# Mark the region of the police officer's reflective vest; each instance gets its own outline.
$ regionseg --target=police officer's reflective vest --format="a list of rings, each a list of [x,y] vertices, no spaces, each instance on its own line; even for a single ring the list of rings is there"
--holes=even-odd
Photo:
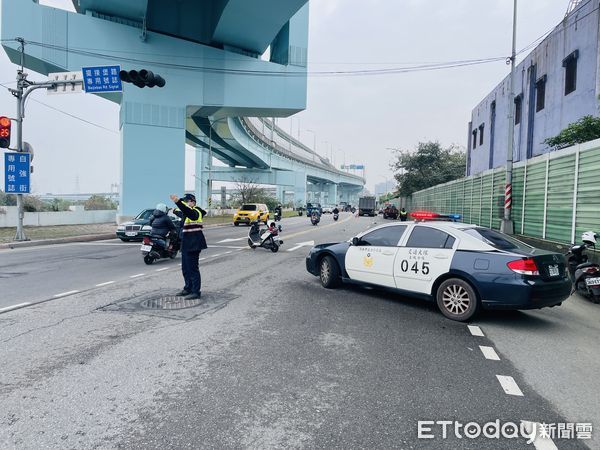
[[[202,222],[203,222],[202,213],[198,207],[192,208],[198,212],[198,220],[193,220],[186,216],[184,222],[182,229],[182,233],[191,233],[201,231],[203,227]]]

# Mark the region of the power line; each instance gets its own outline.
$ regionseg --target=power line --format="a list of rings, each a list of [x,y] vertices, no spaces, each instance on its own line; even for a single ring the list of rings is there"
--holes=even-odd
[[[48,108],[65,115],[88,124],[110,132],[118,135],[118,131],[108,128],[93,122],[87,120],[69,113],[53,106],[47,104],[41,101],[35,99],[29,96],[28,100],[31,100]],[[0,85],[8,89],[8,86],[0,82]]]

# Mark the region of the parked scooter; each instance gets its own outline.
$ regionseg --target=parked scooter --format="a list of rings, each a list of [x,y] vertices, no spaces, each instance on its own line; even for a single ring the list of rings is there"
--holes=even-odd
[[[589,231],[582,234],[582,244],[572,246],[567,254],[567,264],[571,280],[573,284],[573,292],[577,291],[581,295],[589,298],[595,303],[600,303],[600,267],[597,263],[589,262],[588,257],[584,252],[589,249],[595,249],[596,240],[598,236],[594,231]]]
[[[248,236],[248,244],[250,248],[254,249],[258,247],[262,247],[270,250],[274,253],[278,251],[283,242],[279,237],[279,233],[282,229],[281,225],[276,225],[274,221],[271,221],[267,229],[260,229],[260,221],[252,221]]]
[[[155,260],[167,258],[174,259],[177,255],[180,249],[180,240],[177,232],[171,231],[166,239],[161,236],[156,236],[152,235],[144,237],[141,249],[144,261],[148,265],[152,264]]]
[[[310,217],[311,223],[312,225],[316,226],[320,221],[320,217],[317,212],[313,212]]]

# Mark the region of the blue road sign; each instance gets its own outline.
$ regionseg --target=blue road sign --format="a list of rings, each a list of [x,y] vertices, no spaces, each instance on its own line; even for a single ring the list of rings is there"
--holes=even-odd
[[[359,170],[364,170],[364,165],[356,165],[356,169]]]
[[[97,93],[120,92],[122,91],[122,82],[119,76],[120,66],[115,66],[82,67],[84,89],[86,93]]]
[[[25,153],[5,152],[5,192],[15,194],[26,194],[30,193],[30,153]]]

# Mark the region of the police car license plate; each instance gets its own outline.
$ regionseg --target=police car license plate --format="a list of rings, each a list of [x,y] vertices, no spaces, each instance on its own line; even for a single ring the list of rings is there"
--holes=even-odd
[[[585,281],[587,286],[595,286],[600,285],[600,277],[595,277],[597,278],[586,278]]]
[[[557,265],[550,265],[552,266],[548,266],[549,274],[551,277],[554,276],[558,276],[560,275],[559,268]]]
[[[141,247],[141,251],[144,252],[150,252],[152,250],[152,246],[148,245],[142,245]]]
[[[137,235],[137,232],[126,232],[126,234],[125,232],[126,236],[128,236],[132,237]]]

